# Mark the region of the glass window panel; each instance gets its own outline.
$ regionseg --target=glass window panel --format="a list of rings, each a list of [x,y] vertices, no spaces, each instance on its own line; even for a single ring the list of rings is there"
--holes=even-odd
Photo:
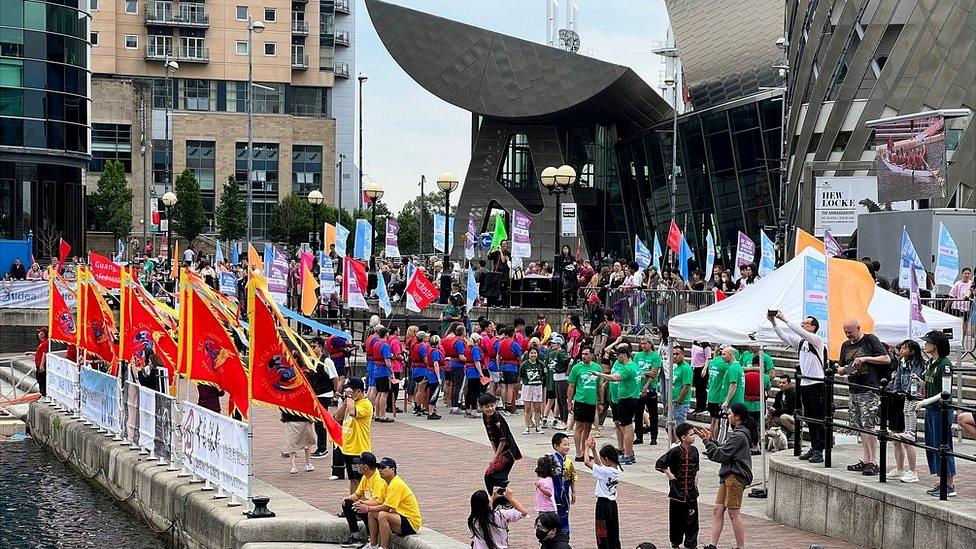
[[[19,87],[23,86],[24,63],[22,60],[6,59],[0,59],[0,86],[13,87]]]
[[[759,128],[738,133],[732,135],[736,150],[736,164],[739,170],[746,170],[764,165],[765,154],[763,149],[762,138]]]
[[[782,123],[782,101],[777,98],[764,100],[760,103],[759,107],[761,111],[762,125],[764,130],[781,127]]]
[[[47,31],[47,16],[46,4],[35,2],[25,2],[23,8],[24,17],[23,18],[23,24],[25,28],[42,31]],[[8,9],[5,5],[4,10]]]
[[[740,131],[755,128],[759,126],[759,118],[754,102],[749,104],[734,108],[729,111],[729,118],[731,119],[733,131]]]
[[[24,111],[23,106],[23,90],[15,89],[0,89],[0,116],[23,116]]]
[[[706,134],[710,134],[728,129],[728,124],[727,117],[725,112],[720,112],[702,117],[702,126]]]
[[[846,149],[847,145],[851,138],[852,132],[848,131],[840,131],[837,135],[832,148],[832,152],[842,152]]]
[[[719,171],[734,168],[734,160],[732,152],[730,136],[727,132],[715,133],[717,134],[708,135],[707,140],[709,151],[710,164],[713,171]]]
[[[3,4],[4,8],[0,12],[0,26],[18,27],[22,27],[24,23],[24,4],[23,0],[5,0]]]
[[[0,56],[5,57],[24,57],[24,31],[21,29],[8,28],[0,27]],[[0,10],[1,14],[4,10]]]

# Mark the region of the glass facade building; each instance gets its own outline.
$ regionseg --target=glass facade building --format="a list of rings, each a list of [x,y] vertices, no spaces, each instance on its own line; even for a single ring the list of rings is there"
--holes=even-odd
[[[45,255],[52,252],[45,243],[64,238],[76,249],[84,249],[84,196],[83,171],[89,161],[90,101],[89,35],[90,19],[87,0],[4,0],[0,12],[0,238],[24,239],[30,231],[35,234],[35,253]],[[114,159],[122,151],[114,151]]]

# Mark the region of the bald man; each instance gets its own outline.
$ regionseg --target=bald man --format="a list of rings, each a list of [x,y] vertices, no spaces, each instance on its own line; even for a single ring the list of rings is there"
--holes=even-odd
[[[736,362],[734,350],[731,346],[726,346],[721,349],[721,354],[707,363],[700,374],[707,378],[707,407],[711,420],[711,429],[712,433],[718,433],[719,421],[721,410],[721,405],[725,398],[726,394],[723,390],[723,382],[726,371],[731,364]]]
[[[890,378],[890,369],[891,359],[886,346],[875,335],[862,333],[858,319],[849,319],[842,325],[847,340],[842,343],[840,354],[841,367],[837,370],[839,375],[847,375],[850,383],[878,388],[882,379]],[[852,426],[873,432],[878,420],[878,411],[880,404],[880,394],[866,388],[851,386],[850,391],[849,421]],[[856,464],[848,466],[848,471],[858,471],[867,476],[877,475],[879,471],[877,438],[873,435],[861,433],[862,460]]]

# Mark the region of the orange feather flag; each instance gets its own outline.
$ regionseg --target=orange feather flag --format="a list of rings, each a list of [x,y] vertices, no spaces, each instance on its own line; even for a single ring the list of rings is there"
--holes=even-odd
[[[795,255],[799,255],[805,248],[809,247],[813,248],[821,253],[825,253],[825,246],[823,242],[811,234],[797,227],[796,229],[795,250]]]
[[[314,312],[318,299],[316,292],[319,286],[313,275],[307,266],[302,265],[303,277],[301,288],[301,310],[304,315],[309,316]]]
[[[253,245],[249,243],[248,246],[248,262],[249,268],[253,270],[255,269],[263,273],[264,271],[264,265],[260,255],[257,252]]]
[[[857,319],[860,323],[862,331],[866,333],[873,333],[874,319],[869,315],[868,310],[876,288],[874,281],[863,262],[836,258],[829,258],[828,270],[828,334],[829,340],[828,357],[833,360],[839,360],[840,348],[843,341],[843,324],[848,319]]]
[[[187,367],[187,377],[191,380],[216,386],[230,394],[230,406],[239,410],[246,420],[248,413],[248,376],[241,356],[232,338],[220,316],[200,294],[191,288],[185,290],[189,323],[184,351]]]

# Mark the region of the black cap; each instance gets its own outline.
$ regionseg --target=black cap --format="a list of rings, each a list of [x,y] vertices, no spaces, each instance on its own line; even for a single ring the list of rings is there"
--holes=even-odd
[[[377,468],[377,459],[375,455],[369,452],[363,452],[360,456],[353,458],[353,464],[362,464],[373,469]]]
[[[937,330],[933,330],[921,337],[922,341],[933,344],[936,348],[939,356],[948,356],[950,349],[950,342],[948,337],[944,332]]]
[[[344,387],[361,391],[365,390],[365,385],[362,379],[353,377],[349,379]]]
[[[386,468],[393,468],[395,471],[397,468],[397,463],[393,458],[385,457],[379,462],[377,467],[381,469]]]

